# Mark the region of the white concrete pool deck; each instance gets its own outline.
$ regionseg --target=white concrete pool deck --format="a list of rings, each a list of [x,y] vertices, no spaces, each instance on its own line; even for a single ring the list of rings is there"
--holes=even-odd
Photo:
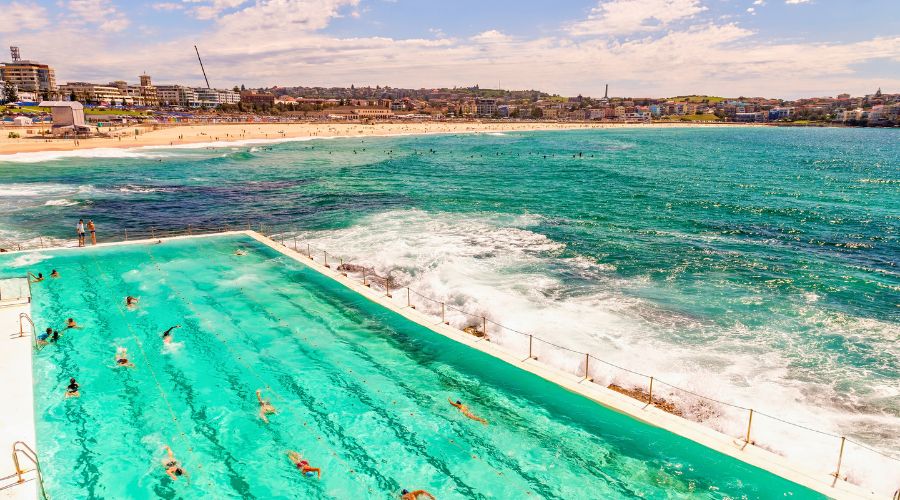
[[[776,454],[753,445],[736,444],[734,438],[700,424],[666,412],[597,384],[585,383],[583,379],[531,359],[522,360],[520,355],[446,325],[413,308],[402,306],[380,293],[319,263],[254,231],[232,231],[213,234],[171,237],[166,240],[237,235],[246,235],[356,292],[362,296],[420,325],[448,338],[495,357],[599,403],[604,406],[696,442],[708,448],[767,471],[830,497],[840,499],[878,498],[875,493],[845,481],[834,482],[833,476],[816,472]],[[18,439],[35,444],[31,358],[31,338],[11,338],[10,334],[18,335],[18,312],[0,310],[0,327],[3,331],[0,341],[0,395],[5,403],[0,407],[0,478],[14,472],[10,455],[1,451]],[[26,485],[0,490],[0,498],[36,498],[36,483],[32,481]],[[149,243],[158,240],[152,239],[103,244],[98,246],[110,246]],[[66,247],[51,250],[77,251],[81,249]],[[22,252],[42,252],[50,249],[22,250]],[[0,480],[0,487],[7,483]]]
[[[35,424],[33,404],[32,350],[33,333],[30,325],[26,320],[24,336],[20,336],[19,319],[21,313],[30,315],[31,309],[29,302],[20,303],[0,304],[0,403],[0,474],[0,499],[14,498],[33,499],[37,497],[37,485],[34,465],[20,455],[20,465],[29,472],[24,476],[25,482],[18,484],[12,454],[13,442],[22,441],[32,448],[36,446]]]

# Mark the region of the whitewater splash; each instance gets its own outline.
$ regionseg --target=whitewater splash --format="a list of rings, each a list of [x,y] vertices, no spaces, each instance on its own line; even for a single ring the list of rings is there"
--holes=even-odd
[[[522,336],[493,326],[497,323],[597,357],[702,395],[756,409],[753,438],[757,444],[806,464],[814,464],[827,474],[836,455],[839,441],[781,423],[764,415],[768,414],[826,432],[879,443],[885,453],[897,447],[900,428],[896,418],[883,410],[884,401],[900,398],[899,388],[867,385],[864,373],[853,373],[824,359],[814,370],[798,369],[796,359],[806,353],[771,349],[772,340],[791,334],[771,326],[751,328],[737,323],[725,331],[713,324],[661,308],[653,303],[622,292],[640,286],[641,278],[622,279],[614,272],[616,267],[567,252],[565,246],[530,229],[543,221],[535,215],[514,216],[431,213],[415,210],[399,210],[371,216],[346,229],[297,233],[298,238],[391,277],[396,286],[405,286],[448,304],[447,320],[456,328],[482,328],[481,316],[487,318],[491,340],[514,350],[528,349]],[[684,415],[737,438],[746,432],[747,412],[712,403],[659,385],[653,391],[675,404]],[[806,321],[824,323],[828,331],[841,331],[850,338],[865,331],[868,339],[879,339],[889,351],[897,352],[898,326],[871,319],[835,315],[814,309],[817,301],[801,297]],[[897,464],[849,445],[842,470],[854,481],[890,492]],[[599,364],[590,371],[598,383],[640,388],[647,381],[623,371],[606,370]],[[583,357],[545,348],[540,360],[576,373],[583,369]],[[419,300],[419,309],[440,316],[440,305]],[[835,381],[850,385],[855,389],[846,392]],[[470,315],[454,313],[450,308],[462,310]]]

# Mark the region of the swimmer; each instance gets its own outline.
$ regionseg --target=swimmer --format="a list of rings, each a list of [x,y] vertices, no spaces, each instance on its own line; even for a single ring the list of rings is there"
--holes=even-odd
[[[65,329],[73,329],[80,328],[77,324],[73,318],[68,318],[67,321]]]
[[[76,397],[80,397],[79,386],[75,378],[70,378],[70,382],[66,389],[65,398]]]
[[[50,274],[50,277],[55,279],[60,277],[59,272],[58,274],[57,270],[53,269]]]
[[[44,276],[39,272],[37,276],[30,272],[26,273],[30,279],[32,283],[40,282],[44,280]]]
[[[48,327],[45,332],[37,336],[37,341],[39,345],[45,345],[49,343],[48,339],[52,336],[53,332],[53,329]]]
[[[266,415],[269,414],[277,414],[276,409],[271,405],[269,401],[261,398],[261,390],[257,390],[256,393],[260,408],[259,412],[259,416],[264,422],[269,423],[269,421]]]
[[[246,251],[239,249],[234,252],[234,255],[239,256],[244,256],[246,255]]]
[[[176,325],[172,327],[171,327],[162,334],[163,342],[169,345],[172,341],[172,330],[177,329],[175,328],[180,328],[180,325]]]
[[[138,302],[137,298],[130,295],[126,297],[126,306],[130,308],[136,306]]]
[[[321,479],[321,469],[317,468],[311,467],[308,461],[302,458],[300,454],[294,451],[289,451],[288,456],[291,461],[296,467],[304,475],[310,475],[315,472]]]
[[[116,366],[122,366],[132,368],[135,366],[128,358],[127,348],[123,347],[118,347],[117,350],[115,360],[116,358]]]
[[[488,422],[484,419],[473,414],[469,408],[458,400],[454,403],[453,401],[448,398],[448,402],[453,406],[457,408],[467,417],[473,420],[478,421],[488,426]]]
[[[411,492],[405,489],[403,489],[401,493],[401,500],[417,500],[421,496],[427,497],[432,500],[436,500],[433,495],[424,490],[416,490]]]
[[[162,464],[165,469],[166,473],[173,481],[177,481],[178,477],[185,475],[185,472],[179,461],[175,458],[174,453],[168,445],[163,446],[168,454],[167,458],[162,460]]]

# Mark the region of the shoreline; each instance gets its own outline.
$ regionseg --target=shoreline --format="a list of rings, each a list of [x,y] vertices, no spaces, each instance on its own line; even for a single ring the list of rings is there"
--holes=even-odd
[[[680,123],[621,123],[495,122],[433,122],[364,124],[354,123],[233,123],[165,126],[152,128],[140,125],[108,128],[109,137],[93,137],[75,140],[61,139],[8,138],[6,134],[0,135],[0,161],[7,157],[24,153],[33,153],[103,149],[130,149],[148,147],[187,147],[192,145],[200,147],[213,143],[222,143],[223,148],[229,143],[253,141],[269,142],[273,140],[296,140],[321,138],[393,136],[435,134],[484,133],[641,128],[693,128],[762,126],[750,124]],[[3,132],[26,132],[30,130],[35,134],[39,127],[21,127],[20,129],[2,128]]]

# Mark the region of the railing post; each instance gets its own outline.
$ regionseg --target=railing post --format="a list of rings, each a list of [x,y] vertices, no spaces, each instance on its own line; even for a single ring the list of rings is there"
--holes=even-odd
[[[442,323],[447,324],[448,324],[445,320],[445,306],[444,302],[441,302],[441,319]]]
[[[588,352],[585,355],[585,361],[584,378],[586,381],[589,377],[589,360],[590,356]]]
[[[297,241],[296,237],[293,238],[294,246],[294,250],[297,251]]]
[[[42,236],[39,236],[39,241],[41,249],[42,248],[44,247],[43,243]]]
[[[124,231],[124,240],[127,241],[128,241],[128,235],[127,228],[125,228]]]
[[[648,395],[648,405],[652,405],[652,393],[654,377],[652,376],[651,375],[650,379]]]
[[[751,430],[754,411],[751,407],[749,410],[749,416],[747,430],[745,438],[745,446],[751,443],[750,439],[751,435]]]
[[[840,447],[839,454],[836,471],[832,474],[835,478],[832,484],[833,487],[839,478],[842,461],[843,454],[846,440],[846,437],[841,436],[841,443]]]
[[[152,239],[155,239],[155,228],[151,227],[151,233]]]
[[[344,269],[344,266],[343,257],[340,257],[340,264],[339,268],[338,268],[342,275],[346,277],[347,275],[347,274]]]
[[[411,301],[410,291],[409,287],[406,287],[407,291],[407,306],[411,308],[412,308]]]
[[[483,323],[483,327],[482,332],[485,338],[486,337],[487,337],[486,321],[486,317],[484,316],[482,317]]]
[[[187,231],[188,233],[188,235],[192,235],[192,229],[191,225],[188,225]]]
[[[368,287],[369,285],[367,281],[367,269],[364,268],[363,275],[363,285]]]
[[[528,358],[530,359],[534,359],[533,354],[533,348],[532,350],[533,344],[533,335],[529,333],[529,347]]]
[[[391,298],[392,298],[392,296],[390,292],[389,277],[390,276],[386,277],[385,278],[385,283],[386,297]]]
[[[330,268],[330,267],[327,261],[327,251],[323,251],[324,255],[324,265],[326,268]]]
[[[311,253],[311,246],[309,243],[307,246],[307,254],[309,259],[311,260],[313,259]]]

